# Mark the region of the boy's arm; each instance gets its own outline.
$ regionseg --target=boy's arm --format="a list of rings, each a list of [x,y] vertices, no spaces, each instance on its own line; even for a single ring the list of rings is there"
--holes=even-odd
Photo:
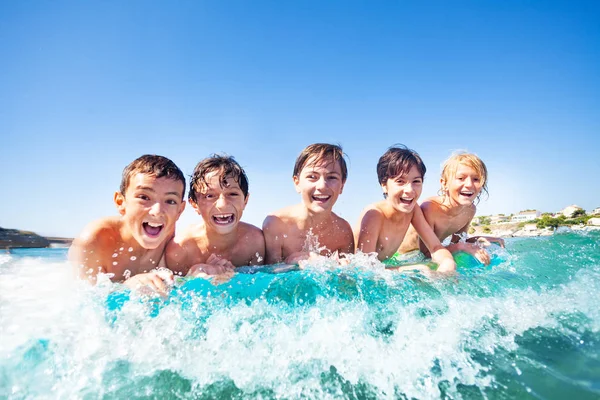
[[[419,207],[425,220],[430,227],[435,236],[435,216],[436,206],[432,201],[426,201]],[[414,232],[417,236],[419,244],[419,250],[427,257],[431,257],[431,253],[429,249],[423,240],[420,236],[420,234],[416,229],[414,223],[413,224]],[[413,218],[414,220],[414,213]]]
[[[283,255],[282,244],[283,242],[281,229],[277,226],[279,221],[277,216],[270,215],[264,220],[262,229],[263,231],[265,243],[265,258],[264,263],[268,265],[278,263],[283,261]]]
[[[420,207],[415,207],[411,222],[424,243],[429,250],[433,261],[438,264],[438,272],[452,272],[456,270],[456,264],[450,252],[445,248],[444,248],[425,218]]]
[[[340,219],[341,230],[340,239],[340,244],[337,249],[334,249],[333,253],[338,252],[338,254],[354,254],[355,250],[354,234],[350,225],[346,220]]]
[[[253,238],[252,255],[249,265],[263,265],[265,261],[265,238],[263,233],[261,229],[256,228],[256,232],[253,234]]]
[[[191,261],[188,256],[188,252],[186,246],[186,240],[185,238],[180,242],[178,242],[173,239],[167,244],[165,252],[165,266],[176,274],[181,276],[185,276],[188,272],[191,266]]]
[[[365,253],[377,252],[377,242],[379,233],[383,222],[383,218],[379,210],[371,209],[366,211],[361,220],[358,232],[356,232],[356,250],[359,250]]]
[[[480,236],[475,236],[467,238],[467,242],[484,242],[486,241],[490,243],[496,243],[500,246],[504,248],[505,246],[505,242],[503,238],[490,236],[486,236],[478,235]]]

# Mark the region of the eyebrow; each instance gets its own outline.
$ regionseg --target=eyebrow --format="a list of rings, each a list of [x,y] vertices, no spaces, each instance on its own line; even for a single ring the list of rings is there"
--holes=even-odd
[[[136,190],[143,190],[150,191],[156,193],[156,190],[149,186],[138,186],[137,185]],[[167,192],[166,195],[170,195],[181,196],[181,193],[177,192]]]

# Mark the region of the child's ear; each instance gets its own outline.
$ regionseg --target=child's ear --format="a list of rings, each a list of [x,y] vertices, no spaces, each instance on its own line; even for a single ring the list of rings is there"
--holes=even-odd
[[[187,202],[183,201],[181,203],[180,209],[177,216],[177,219],[179,219],[179,218],[185,209],[186,205],[186,203]]]
[[[125,199],[124,195],[119,192],[115,192],[114,195],[114,201],[118,211],[120,215],[124,215],[125,213]]]
[[[246,207],[250,196],[250,193],[247,193],[244,200],[244,208]]]
[[[297,192],[300,193],[300,191],[298,187],[299,183],[299,179],[298,176],[293,176],[293,181]]]
[[[201,215],[197,204],[194,200],[190,198],[188,201],[189,203],[196,212],[197,214]]]
[[[442,193],[445,193],[447,189],[446,186],[446,180],[443,178],[441,178],[440,181]]]

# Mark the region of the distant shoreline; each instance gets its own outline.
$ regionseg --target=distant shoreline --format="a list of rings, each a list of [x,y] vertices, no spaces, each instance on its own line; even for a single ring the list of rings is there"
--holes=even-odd
[[[27,248],[37,248],[60,247],[69,247],[74,239],[72,238],[56,237],[44,237],[33,232],[14,229],[7,229],[0,227],[0,249]]]

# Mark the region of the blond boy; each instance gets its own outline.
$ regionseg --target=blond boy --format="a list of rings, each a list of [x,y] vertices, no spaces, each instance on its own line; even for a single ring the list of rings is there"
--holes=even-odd
[[[240,221],[249,198],[247,175],[233,157],[226,156],[214,155],[199,162],[196,166],[190,182],[189,203],[202,218],[200,222],[189,227],[182,235],[178,236],[167,246],[166,261],[168,267],[177,273],[190,275],[231,273],[235,267],[251,265],[262,265],[265,253],[265,241],[261,230],[253,225]]]
[[[301,195],[302,203],[285,208],[267,216],[263,223],[266,246],[266,264],[283,263],[294,264],[301,260],[309,258],[311,252],[326,255],[354,252],[354,240],[351,228],[347,221],[333,213],[332,209],[343,189],[347,176],[347,167],[341,147],[336,145],[318,143],[307,146],[297,158],[293,172],[293,181],[297,192]]]
[[[396,146],[390,148],[381,156],[377,165],[378,179],[384,193],[384,200],[370,205],[364,209],[355,232],[357,250],[367,253],[376,252],[380,261],[386,260],[393,256],[403,240],[411,223],[431,252],[433,261],[439,264],[438,272],[455,271],[456,265],[449,251],[444,248],[425,219],[417,201],[422,191],[423,179],[426,171],[426,167],[417,153],[403,146]]]
[[[168,271],[155,269],[165,264],[162,260],[166,245],[175,232],[175,224],[185,207],[183,199],[185,188],[185,179],[180,169],[170,160],[164,157],[155,155],[144,155],[135,160],[124,169],[120,189],[114,195],[114,201],[120,216],[104,218],[89,224],[73,243],[69,251],[69,258],[73,265],[76,276],[95,284],[98,273],[109,274],[111,281],[122,282],[132,288],[147,286],[159,292],[165,292],[167,285],[172,279],[172,274]]]
[[[442,241],[451,236],[451,241],[446,247],[452,254],[461,251],[469,253],[485,265],[490,263],[490,255],[484,247],[494,242],[504,247],[504,239],[488,236],[475,236],[467,238],[469,228],[476,211],[476,204],[479,200],[482,193],[487,191],[488,172],[485,164],[476,154],[460,152],[452,155],[444,164],[440,180],[441,186],[441,195],[428,198],[421,205],[421,209],[428,223],[440,241]],[[413,228],[407,234],[399,249],[400,254],[419,249],[428,257],[429,252]]]

